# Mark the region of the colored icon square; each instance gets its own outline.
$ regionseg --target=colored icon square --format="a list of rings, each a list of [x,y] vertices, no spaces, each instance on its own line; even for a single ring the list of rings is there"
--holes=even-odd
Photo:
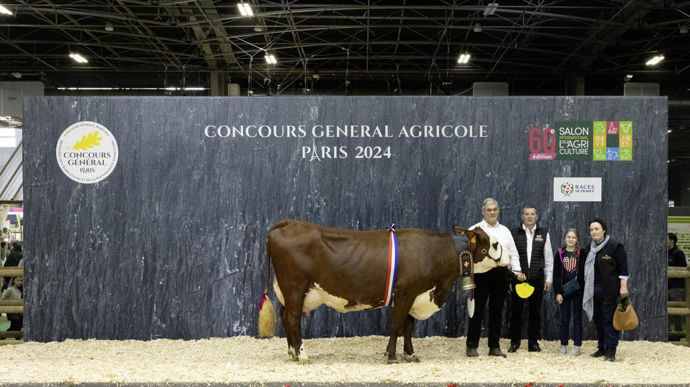
[[[623,161],[631,161],[632,159],[632,148],[620,148],[620,160]]]
[[[606,132],[610,135],[616,134],[616,136],[619,132],[619,122],[617,121],[607,121]]]
[[[632,148],[632,134],[621,134],[619,137],[619,147],[622,148]]]
[[[598,134],[605,134],[606,132],[606,121],[594,121],[593,128],[593,132],[595,135]]]
[[[593,151],[593,160],[605,161],[606,159],[606,148],[594,148]]]
[[[593,138],[593,147],[596,148],[605,148],[606,146],[606,135],[594,135]]]
[[[621,134],[628,134],[632,135],[632,121],[620,121],[619,125],[619,129]]]
[[[619,160],[619,148],[617,147],[608,147],[610,148],[606,148],[606,160]]]

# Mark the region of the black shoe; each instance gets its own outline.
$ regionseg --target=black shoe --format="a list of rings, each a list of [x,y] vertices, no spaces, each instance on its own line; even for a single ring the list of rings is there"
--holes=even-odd
[[[507,356],[499,349],[501,348],[490,348],[489,353],[490,356],[495,356],[502,357],[506,358]]]
[[[615,354],[616,350],[614,349],[607,349],[605,355],[605,359],[606,361],[615,362]]]
[[[479,355],[476,348],[469,348],[469,346],[466,350],[466,356],[469,357],[478,357]]]
[[[511,344],[508,350],[509,353],[513,353],[517,351],[519,349],[520,345],[518,344]]]
[[[530,352],[541,352],[541,349],[538,343],[533,344],[529,345],[528,350]]]
[[[596,357],[601,357],[605,355],[604,350],[600,348],[598,348],[596,352],[590,355],[593,357],[598,358]]]

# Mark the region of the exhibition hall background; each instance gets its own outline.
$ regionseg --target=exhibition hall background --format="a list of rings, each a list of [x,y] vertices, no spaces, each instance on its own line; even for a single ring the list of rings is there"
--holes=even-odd
[[[491,195],[501,203],[501,224],[518,227],[521,205],[532,202],[540,211],[540,225],[549,227],[552,241],[557,246],[566,227],[578,227],[583,240],[588,242],[587,221],[596,216],[608,220],[611,236],[623,242],[629,254],[631,295],[640,319],[640,328],[623,334],[624,339],[666,340],[666,265],[667,151],[667,100],[663,97],[304,97],[260,98],[34,97],[24,100],[24,186],[26,221],[26,276],[32,280],[25,294],[25,340],[48,341],[70,338],[128,339],[191,339],[256,334],[257,305],[263,292],[266,234],[273,223],[287,216],[329,226],[360,230],[383,229],[391,224],[447,232],[453,224],[468,226],[481,220],[481,200]],[[530,131],[568,122],[589,125],[601,121],[632,124],[631,154],[624,156],[622,133],[619,159],[545,159],[532,156]],[[111,175],[96,184],[80,184],[69,179],[56,163],[56,142],[65,129],[80,121],[93,121],[107,128],[118,142],[119,160]],[[389,309],[342,314],[321,307],[304,320],[305,338],[387,334],[389,324]],[[464,336],[467,322],[464,295],[457,285],[444,308],[428,320],[416,324],[415,335]],[[554,201],[554,177],[601,178],[601,201],[573,202]],[[305,136],[209,136],[208,126],[305,126]],[[328,125],[388,126],[391,137],[319,136],[311,128]],[[432,137],[400,136],[402,128],[425,124],[473,127],[474,136]],[[544,338],[554,340],[557,336],[558,318],[557,305],[550,294],[545,305]],[[585,337],[594,338],[594,326],[586,323]],[[366,149],[382,149],[379,159]]]

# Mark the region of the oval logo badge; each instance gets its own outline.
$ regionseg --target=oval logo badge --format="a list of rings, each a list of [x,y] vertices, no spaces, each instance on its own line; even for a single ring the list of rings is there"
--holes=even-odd
[[[116,140],[110,131],[102,125],[95,122],[83,121],[74,124],[65,129],[59,138],[56,149],[56,155],[58,163],[63,173],[73,181],[84,184],[91,184],[99,182],[107,178],[114,169],[118,160],[118,148]]]

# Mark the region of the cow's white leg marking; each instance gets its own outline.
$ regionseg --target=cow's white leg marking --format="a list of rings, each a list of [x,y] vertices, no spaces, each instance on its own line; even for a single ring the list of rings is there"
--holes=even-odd
[[[354,306],[346,307],[348,300],[330,294],[321,288],[319,284],[315,283],[313,288],[311,288],[305,296],[303,307],[303,312],[308,313],[315,309],[320,305],[324,304],[342,313],[371,309],[373,306],[362,304],[358,304]]]
[[[440,309],[434,302],[432,296],[432,292],[434,291],[435,287],[417,296],[410,310],[409,314],[416,319],[421,320],[425,320],[435,313]]]
[[[304,346],[303,342],[300,347],[300,353],[298,357],[298,360],[300,364],[306,364],[308,361],[309,360],[304,347]]]
[[[294,348],[291,346],[289,346],[288,351],[288,353],[291,359],[293,360],[297,360],[296,352]]]
[[[282,305],[285,305],[284,297],[279,286],[277,278],[274,277],[273,285],[274,289],[275,292],[278,299]]]
[[[402,357],[403,355],[403,360],[405,360],[407,362],[420,362],[419,358],[414,354],[415,353],[409,355],[403,352]]]

